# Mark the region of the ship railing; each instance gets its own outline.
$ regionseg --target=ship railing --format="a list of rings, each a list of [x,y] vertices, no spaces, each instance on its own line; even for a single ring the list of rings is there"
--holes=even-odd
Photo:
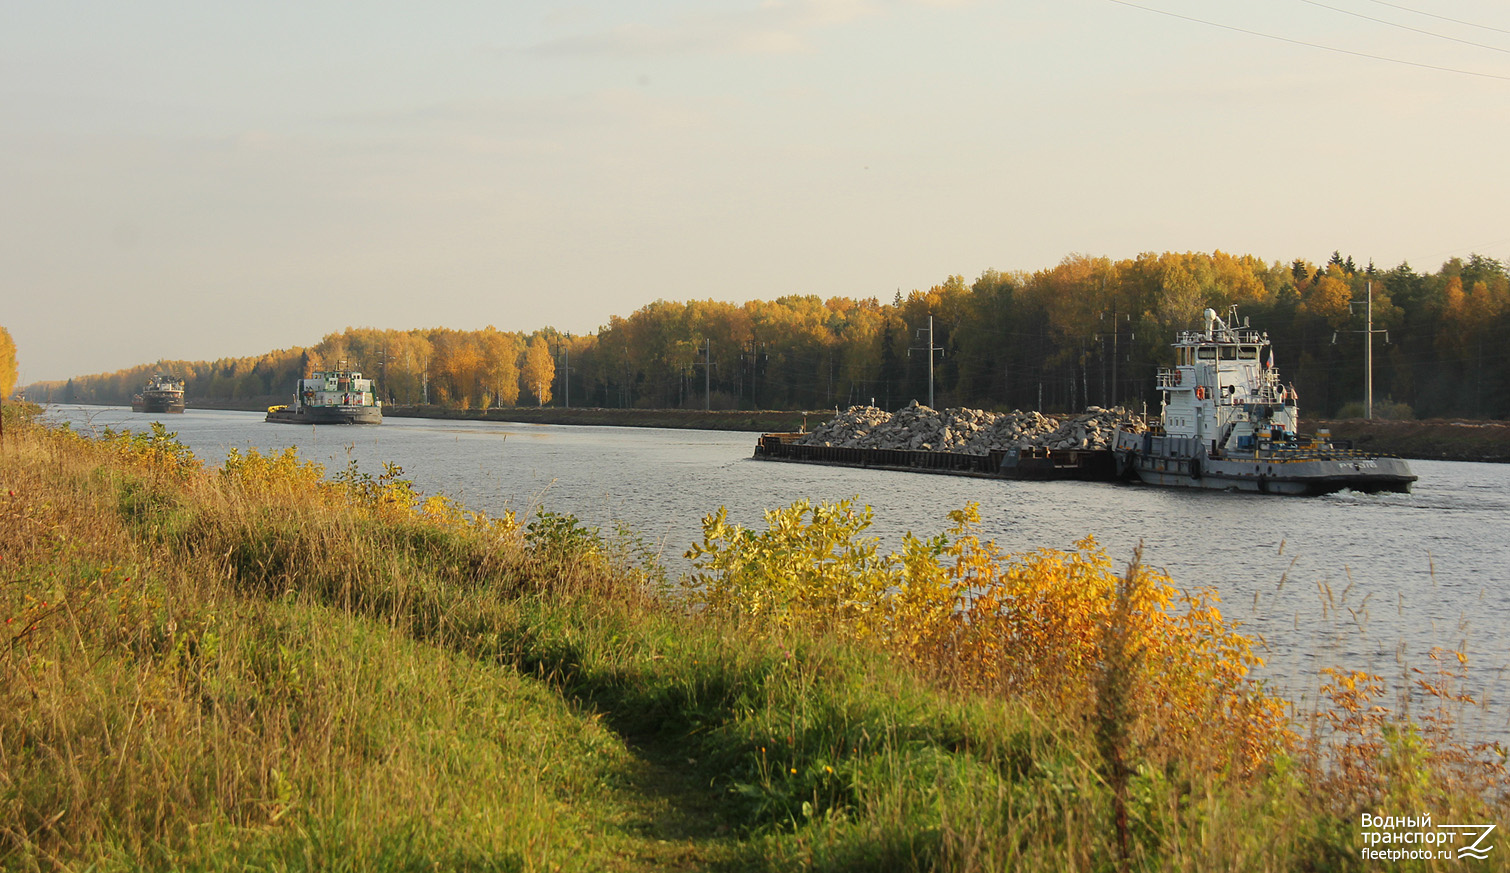
[[[1157,376],[1157,388],[1174,388],[1181,386],[1181,374],[1179,370],[1175,368],[1159,368]]]
[[[1244,329],[1228,329],[1219,332],[1218,341],[1230,343],[1253,344],[1259,344],[1261,340],[1260,332]]]
[[[1209,333],[1202,331],[1179,331],[1176,335],[1176,345],[1190,345],[1212,343],[1248,344],[1257,345],[1264,343],[1260,332],[1246,329],[1218,328]]]
[[[1324,446],[1313,444],[1303,444],[1292,446],[1270,446],[1266,459],[1276,463],[1286,463],[1319,460],[1368,460],[1398,457],[1392,454],[1354,449],[1350,444],[1340,445],[1334,443],[1329,446]],[[1231,457],[1240,458],[1245,454],[1240,450],[1231,453]]]

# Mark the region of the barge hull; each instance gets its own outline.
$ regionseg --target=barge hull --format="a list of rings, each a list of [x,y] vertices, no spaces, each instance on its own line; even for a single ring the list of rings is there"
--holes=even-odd
[[[265,418],[267,422],[299,424],[381,424],[382,420],[381,410],[376,407],[361,406],[319,407],[302,406],[295,409],[284,409],[270,410]]]
[[[983,455],[917,450],[872,449],[806,445],[794,442],[801,434],[766,434],[757,442],[754,459],[884,470],[1041,481],[1054,480],[1111,481],[1117,478],[1116,462],[1110,450],[1052,450],[996,451]]]

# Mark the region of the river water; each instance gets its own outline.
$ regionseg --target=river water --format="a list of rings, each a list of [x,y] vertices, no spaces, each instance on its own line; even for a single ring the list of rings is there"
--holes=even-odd
[[[54,406],[48,414],[84,430],[108,427],[144,430],[159,419],[203,460],[218,465],[232,448],[276,452],[290,445],[334,474],[352,462],[375,476],[391,461],[425,494],[444,493],[467,507],[495,514],[511,509],[526,517],[538,507],[569,513],[608,532],[620,523],[656,547],[673,573],[687,569],[681,553],[700,536],[700,519],[723,505],[734,522],[760,527],[763,511],[804,498],[817,502],[853,498],[874,508],[874,535],[893,548],[907,531],[929,536],[948,527],[947,511],[978,502],[986,536],[1008,551],[1066,547],[1090,533],[1121,565],[1142,542],[1144,563],[1166,569],[1181,588],[1212,587],[1221,594],[1223,613],[1263,641],[1264,676],[1295,698],[1313,698],[1319,667],[1365,668],[1397,681],[1408,667],[1426,668],[1434,645],[1468,653],[1475,692],[1489,699],[1488,709],[1467,716],[1496,738],[1510,737],[1510,707],[1502,700],[1510,654],[1510,465],[1412,461],[1418,480],[1412,494],[1362,495],[1349,492],[1315,498],[1244,495],[1104,483],[1022,482],[754,461],[755,433],[390,419],[378,428],[267,424],[260,413],[190,410],[180,415],[148,416],[119,407]]]

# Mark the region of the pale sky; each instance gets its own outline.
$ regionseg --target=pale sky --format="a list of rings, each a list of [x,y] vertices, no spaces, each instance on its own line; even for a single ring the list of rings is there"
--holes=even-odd
[[[591,330],[658,298],[744,300],[796,293],[889,298],[958,274],[1049,268],[1071,252],[1125,258],[1146,251],[1230,251],[1283,261],[1343,254],[1432,272],[1453,255],[1510,256],[1510,6],[1496,0],[1028,0],[813,0],[535,3],[517,2],[95,2],[11,0],[0,5],[0,318],[17,342],[22,385],[167,359],[217,359],[312,343],[348,326]]]

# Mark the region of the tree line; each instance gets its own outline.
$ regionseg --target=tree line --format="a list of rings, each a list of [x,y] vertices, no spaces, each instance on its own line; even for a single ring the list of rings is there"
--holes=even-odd
[[[580,337],[545,327],[536,331],[346,328],[313,346],[210,362],[160,361],[109,373],[26,387],[32,400],[125,404],[154,371],[183,377],[190,400],[259,401],[291,395],[296,378],[341,361],[378,379],[380,396],[390,404],[482,409],[496,406],[557,405],[629,408],[820,409],[872,403],[890,410],[929,396],[930,357],[934,405],[1069,411],[1092,405],[1156,408],[1155,372],[1171,363],[1174,332],[1198,326],[1205,307],[1225,315],[1232,304],[1254,329],[1269,333],[1282,376],[1296,386],[1306,416],[1327,417],[1356,410],[1364,395],[1365,300],[1372,299],[1375,406],[1418,415],[1505,418],[1510,411],[1505,338],[1510,327],[1510,275],[1504,262],[1478,255],[1448,261],[1434,274],[1416,273],[1408,263],[1384,271],[1336,253],[1321,266],[1300,259],[1287,264],[1219,252],[1145,254],[1122,260],[1071,254],[1054,267],[1030,273],[988,270],[969,283],[960,275],[889,300],[795,295],[738,304],[710,300],[656,301]]]

